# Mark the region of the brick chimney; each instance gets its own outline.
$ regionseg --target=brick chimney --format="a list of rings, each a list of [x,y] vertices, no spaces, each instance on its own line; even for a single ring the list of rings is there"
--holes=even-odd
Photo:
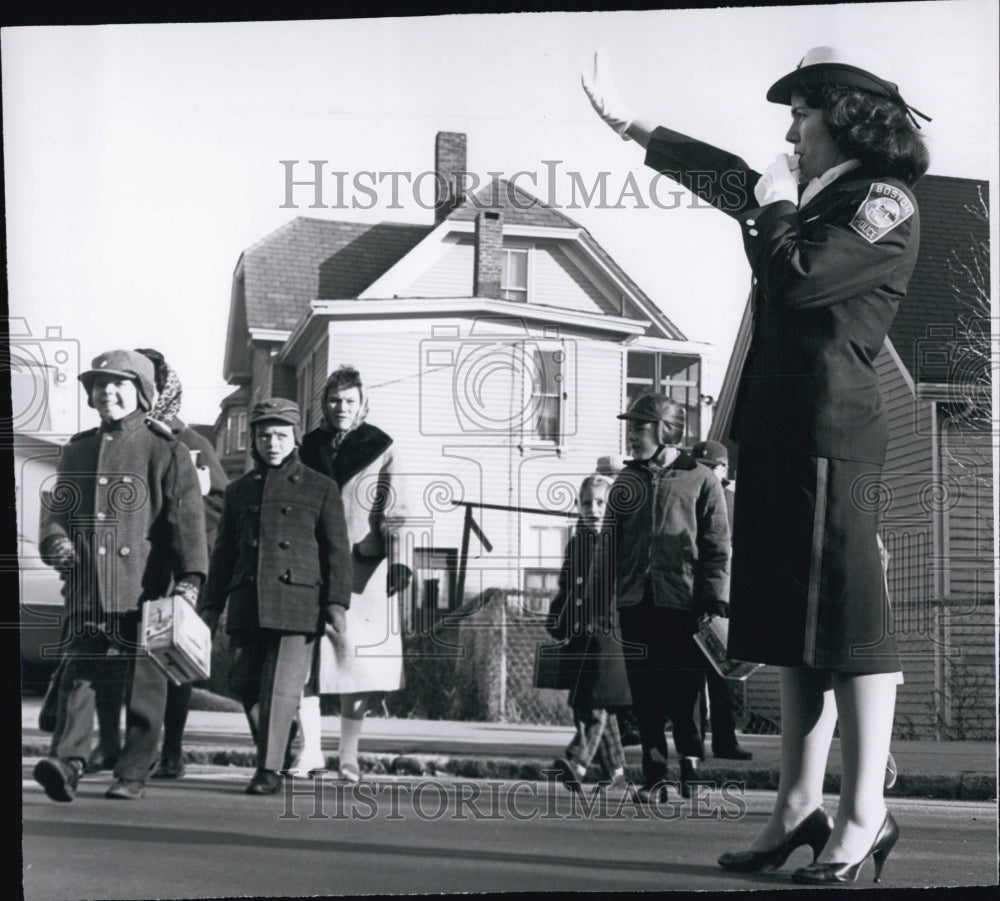
[[[456,173],[463,173],[467,171],[467,137],[465,133],[447,132],[437,132],[435,144],[435,170],[440,177],[437,181],[437,191],[442,192],[447,185],[447,197],[441,197],[439,192],[435,208],[435,224],[441,223],[456,206]]]
[[[478,213],[475,226],[475,254],[473,296],[501,300],[501,276],[503,228],[503,211],[486,209]]]

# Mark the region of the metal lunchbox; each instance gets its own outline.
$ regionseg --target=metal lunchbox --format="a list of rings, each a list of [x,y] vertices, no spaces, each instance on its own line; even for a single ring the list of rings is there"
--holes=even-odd
[[[168,597],[145,602],[142,607],[141,646],[157,666],[176,684],[207,679],[210,673],[212,641],[210,629],[187,602],[182,597]]]
[[[730,659],[727,653],[728,627],[728,618],[705,614],[699,621],[699,629],[695,632],[693,637],[696,643],[717,673],[724,678],[743,681],[764,665]]]

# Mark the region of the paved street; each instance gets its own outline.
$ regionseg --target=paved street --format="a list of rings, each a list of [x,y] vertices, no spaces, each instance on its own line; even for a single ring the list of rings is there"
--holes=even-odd
[[[116,802],[103,799],[110,775],[86,776],[72,805],[50,802],[31,778],[32,758],[23,762],[24,891],[26,899],[186,898],[248,895],[266,897],[322,894],[719,889],[792,889],[791,870],[809,860],[808,849],[800,849],[779,873],[751,876],[724,873],[714,863],[720,851],[748,845],[773,801],[773,792],[731,790],[707,792],[696,807],[673,794],[652,813],[637,808],[626,793],[612,792],[590,810],[574,805],[563,787],[534,782],[383,778],[353,790],[326,782],[318,796],[307,780],[294,783],[303,794],[257,798],[242,793],[252,771],[242,767],[191,766],[184,780],[155,784],[142,802]],[[902,839],[886,864],[881,885],[885,888],[996,885],[996,803],[894,799],[889,803],[901,827]],[[861,875],[869,886],[873,873],[870,862]]]

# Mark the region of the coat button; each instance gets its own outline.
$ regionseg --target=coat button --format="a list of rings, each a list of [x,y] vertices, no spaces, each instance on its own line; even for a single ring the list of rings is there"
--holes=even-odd
[[[751,228],[748,230],[748,234],[753,237],[757,236],[758,232],[755,228]]]
[[[113,436],[109,434],[108,434],[106,435],[105,436],[105,440],[110,442],[114,440]]]
[[[287,515],[291,513],[293,509],[289,506],[285,506],[281,508],[280,512],[285,515]]]
[[[126,558],[130,553],[130,547],[124,546],[119,549],[119,555]]]
[[[98,480],[98,484],[103,485],[107,485],[109,481],[107,477],[101,476]]]
[[[100,546],[97,550],[98,555],[102,556],[106,555],[106,549],[104,546]]]
[[[256,538],[252,538],[251,540],[250,538],[249,545],[252,547],[257,547],[258,545],[258,541]]]
[[[283,549],[287,549],[291,547],[291,542],[287,540],[283,540],[279,542],[279,548]]]
[[[106,519],[106,514],[102,512],[98,512],[97,514],[96,512],[96,519],[100,521],[102,521]]]
[[[749,226],[754,226],[755,224],[755,220],[751,218],[746,220],[746,225]]]
[[[297,483],[299,481],[300,477],[298,474],[291,476],[291,479],[290,479],[293,483]]]
[[[578,606],[582,606],[582,600],[581,598],[577,598],[574,603]]]
[[[132,477],[127,475],[122,477],[122,482],[128,484],[132,482]]]

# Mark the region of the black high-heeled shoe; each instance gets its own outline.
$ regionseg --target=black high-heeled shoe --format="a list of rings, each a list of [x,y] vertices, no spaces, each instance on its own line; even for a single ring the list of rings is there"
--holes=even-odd
[[[794,850],[804,845],[808,845],[812,848],[814,861],[828,840],[833,828],[831,816],[821,807],[814,810],[793,829],[775,848],[764,851],[755,851],[751,850],[725,853],[718,858],[719,866],[730,871],[751,873],[776,869],[781,867]]]
[[[854,882],[867,858],[871,856],[875,865],[875,873],[874,882],[879,882],[882,869],[887,858],[899,838],[898,824],[888,812],[868,852],[857,863],[815,863],[798,869],[791,875],[794,882],[805,884],[822,884]]]

